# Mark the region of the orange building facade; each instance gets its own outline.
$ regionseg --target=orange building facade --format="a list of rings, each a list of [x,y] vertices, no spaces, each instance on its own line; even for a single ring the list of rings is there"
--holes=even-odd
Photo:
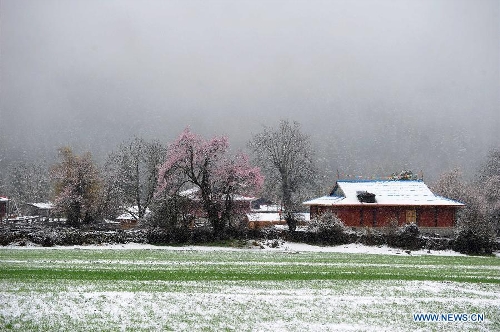
[[[385,227],[395,220],[399,226],[410,223],[415,223],[420,227],[451,227],[455,226],[457,210],[464,206],[462,203],[438,196],[433,194],[427,186],[420,180],[393,180],[389,181],[338,181],[329,196],[324,196],[305,202],[304,205],[309,206],[311,219],[327,212],[335,213],[348,227]]]

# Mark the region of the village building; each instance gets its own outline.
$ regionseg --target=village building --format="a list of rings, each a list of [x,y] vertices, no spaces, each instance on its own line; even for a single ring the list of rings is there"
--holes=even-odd
[[[282,225],[286,225],[285,214],[281,205],[276,204],[264,198],[260,198],[252,202],[252,208],[246,215],[248,229],[258,229],[271,226]],[[304,225],[310,220],[309,213],[304,213],[298,212],[294,213],[294,217],[298,220],[298,225]]]
[[[191,212],[194,216],[198,217],[204,217],[205,213],[202,208],[199,188],[192,188],[180,192],[178,196],[185,198],[189,200],[193,203],[191,207],[192,211]],[[252,203],[257,198],[253,197],[249,197],[237,194],[232,194],[231,198],[233,202],[234,209],[238,211],[247,211],[251,209]]]
[[[397,222],[398,226],[414,222],[418,227],[429,228],[449,228],[455,226],[457,210],[465,204],[433,194],[422,180],[338,180],[329,195],[317,198],[304,202],[304,205],[309,206],[311,219],[327,212],[333,213],[349,227],[385,227]]]
[[[139,210],[138,206],[132,206],[130,207],[121,207],[122,214],[118,215],[115,220],[115,221],[120,224],[121,229],[129,229],[134,228],[138,226],[139,217]],[[144,218],[147,218],[151,213],[150,209],[146,208],[144,216]]]
[[[233,194],[231,196],[235,210],[245,218],[243,220],[249,229],[257,229],[270,226],[281,225],[285,225],[284,213],[281,206],[276,204],[266,199]],[[205,217],[205,213],[202,208],[199,195],[199,188],[192,188],[180,192],[179,196],[187,199],[192,203],[189,207],[191,215],[198,219],[198,221],[194,220],[191,227],[195,225],[204,225],[200,221]],[[296,213],[295,215],[301,225],[305,224],[309,220],[309,213]]]
[[[0,222],[4,220],[4,218],[6,218],[8,211],[9,200],[7,197],[1,196],[0,197]]]
[[[256,210],[252,210],[251,212],[246,214],[248,229],[258,229],[271,226],[282,225],[286,225],[285,214],[281,211],[273,212],[269,211],[263,212]],[[309,213],[294,213],[294,217],[298,220],[298,225],[304,225],[310,221]]]
[[[53,203],[47,202],[43,202],[39,203],[25,203],[28,208],[28,215],[32,216],[36,216],[40,218],[48,219],[53,217],[52,213],[55,207]]]

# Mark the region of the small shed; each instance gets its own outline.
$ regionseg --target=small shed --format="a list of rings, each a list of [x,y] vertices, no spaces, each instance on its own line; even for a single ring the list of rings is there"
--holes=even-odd
[[[257,212],[253,211],[246,214],[248,229],[257,229],[270,226],[279,225],[285,225],[286,223],[284,218],[284,214],[280,212]],[[310,213],[294,213],[295,218],[299,221],[299,225],[302,225],[310,220]]]
[[[0,196],[0,222],[7,216],[8,210],[9,199],[8,198],[4,196]]]
[[[51,218],[52,216],[52,212],[55,206],[52,203],[48,202],[43,202],[41,203],[27,203],[26,205],[28,206],[29,210],[29,215],[34,216],[38,216],[44,218]]]
[[[281,213],[275,212],[254,212],[246,214],[248,228],[252,229],[256,229],[268,226],[275,225],[281,225],[286,223]]]
[[[346,226],[355,227],[381,227],[388,226],[393,221],[397,221],[398,225],[403,225],[409,223],[416,223],[419,227],[446,228],[455,226],[456,214],[457,209],[462,208],[464,204],[447,198],[438,196],[432,193],[422,180],[338,180],[329,195],[313,199],[302,203],[310,208],[311,219],[328,211],[335,214],[343,221]]]
[[[124,212],[116,218],[116,222],[119,222],[122,228],[124,229],[128,229],[136,227],[138,224],[139,219],[138,214],[139,216],[139,210],[138,206],[132,206],[130,207],[123,207],[120,209]],[[146,219],[150,214],[151,212],[149,208],[146,208],[146,210],[144,216]]]
[[[201,218],[206,217],[204,209],[203,210],[200,194],[200,188],[192,188],[179,192],[179,196],[183,197],[191,202],[190,207],[190,213],[197,218]],[[256,199],[255,197],[244,196],[237,194],[231,194],[232,204],[234,210],[244,212],[251,210],[252,204]]]

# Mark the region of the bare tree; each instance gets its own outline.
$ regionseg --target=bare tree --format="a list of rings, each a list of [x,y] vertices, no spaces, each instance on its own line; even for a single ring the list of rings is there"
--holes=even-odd
[[[165,148],[157,141],[153,141],[149,142],[141,138],[136,137],[129,142],[123,143],[116,152],[112,153],[109,157],[105,167],[106,181],[105,189],[106,195],[106,199],[114,205],[119,205],[129,213],[136,219],[144,219],[148,208],[153,201],[158,179],[158,168],[162,163],[165,153]]]
[[[295,231],[297,223],[293,213],[300,209],[300,195],[306,191],[315,187],[315,183],[317,171],[314,160],[314,153],[311,145],[309,136],[302,133],[298,122],[291,122],[287,120],[281,120],[278,128],[271,128],[265,127],[262,132],[254,135],[248,145],[252,151],[255,161],[261,168],[265,176],[266,181],[265,186],[266,193],[280,200],[285,212],[285,219],[288,225],[290,231]]]
[[[476,182],[476,186],[480,188],[484,198],[486,211],[485,212],[487,218],[494,226],[498,236],[500,233],[500,148],[498,148],[490,151],[485,162],[480,169]]]
[[[480,179],[484,179],[497,176],[500,176],[500,148],[495,148],[497,149],[492,149],[489,153],[486,160],[482,166],[481,166],[479,174]]]
[[[433,188],[435,193],[464,203],[465,207],[460,210],[457,216],[457,221],[456,234],[454,244],[454,249],[461,252],[466,253],[478,254],[491,253],[494,241],[494,230],[493,223],[487,218],[488,208],[488,204],[485,198],[485,194],[484,187],[478,186],[477,183],[471,183],[464,181],[461,172],[457,169],[443,174]]]
[[[22,204],[47,201],[50,197],[50,179],[48,166],[41,162],[35,162],[31,163],[25,162],[17,162],[10,166],[7,171],[7,192],[10,196],[15,199],[20,208]]]
[[[441,175],[438,180],[432,187],[433,191],[437,194],[447,198],[450,198],[457,201],[465,203],[469,202],[471,199],[471,194],[470,189],[468,184],[464,181],[462,173],[458,167],[452,170]]]

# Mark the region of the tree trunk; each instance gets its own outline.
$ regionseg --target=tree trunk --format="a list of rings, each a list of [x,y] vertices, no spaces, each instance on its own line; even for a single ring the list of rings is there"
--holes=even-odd
[[[224,222],[220,217],[219,219],[218,210],[212,206],[208,209],[208,219],[213,228],[213,235],[215,239],[219,239],[221,237],[224,230]]]
[[[79,227],[80,225],[80,221],[81,207],[80,203],[76,202],[72,202],[67,210],[67,223],[71,226],[75,227]]]
[[[203,203],[204,209],[207,214],[208,221],[212,225],[214,238],[220,238],[224,230],[224,222],[219,216],[219,210],[215,204],[211,199],[210,195],[210,191],[201,187],[200,187]]]
[[[288,181],[285,177],[283,180],[282,190],[283,194],[283,205],[285,212],[285,220],[288,226],[289,230],[289,231],[294,232],[296,229],[297,222],[295,218],[293,213],[293,209],[292,196],[291,191],[288,185]]]
[[[297,221],[293,215],[293,213],[286,212],[285,215],[285,220],[288,226],[290,232],[295,232],[297,224]]]

